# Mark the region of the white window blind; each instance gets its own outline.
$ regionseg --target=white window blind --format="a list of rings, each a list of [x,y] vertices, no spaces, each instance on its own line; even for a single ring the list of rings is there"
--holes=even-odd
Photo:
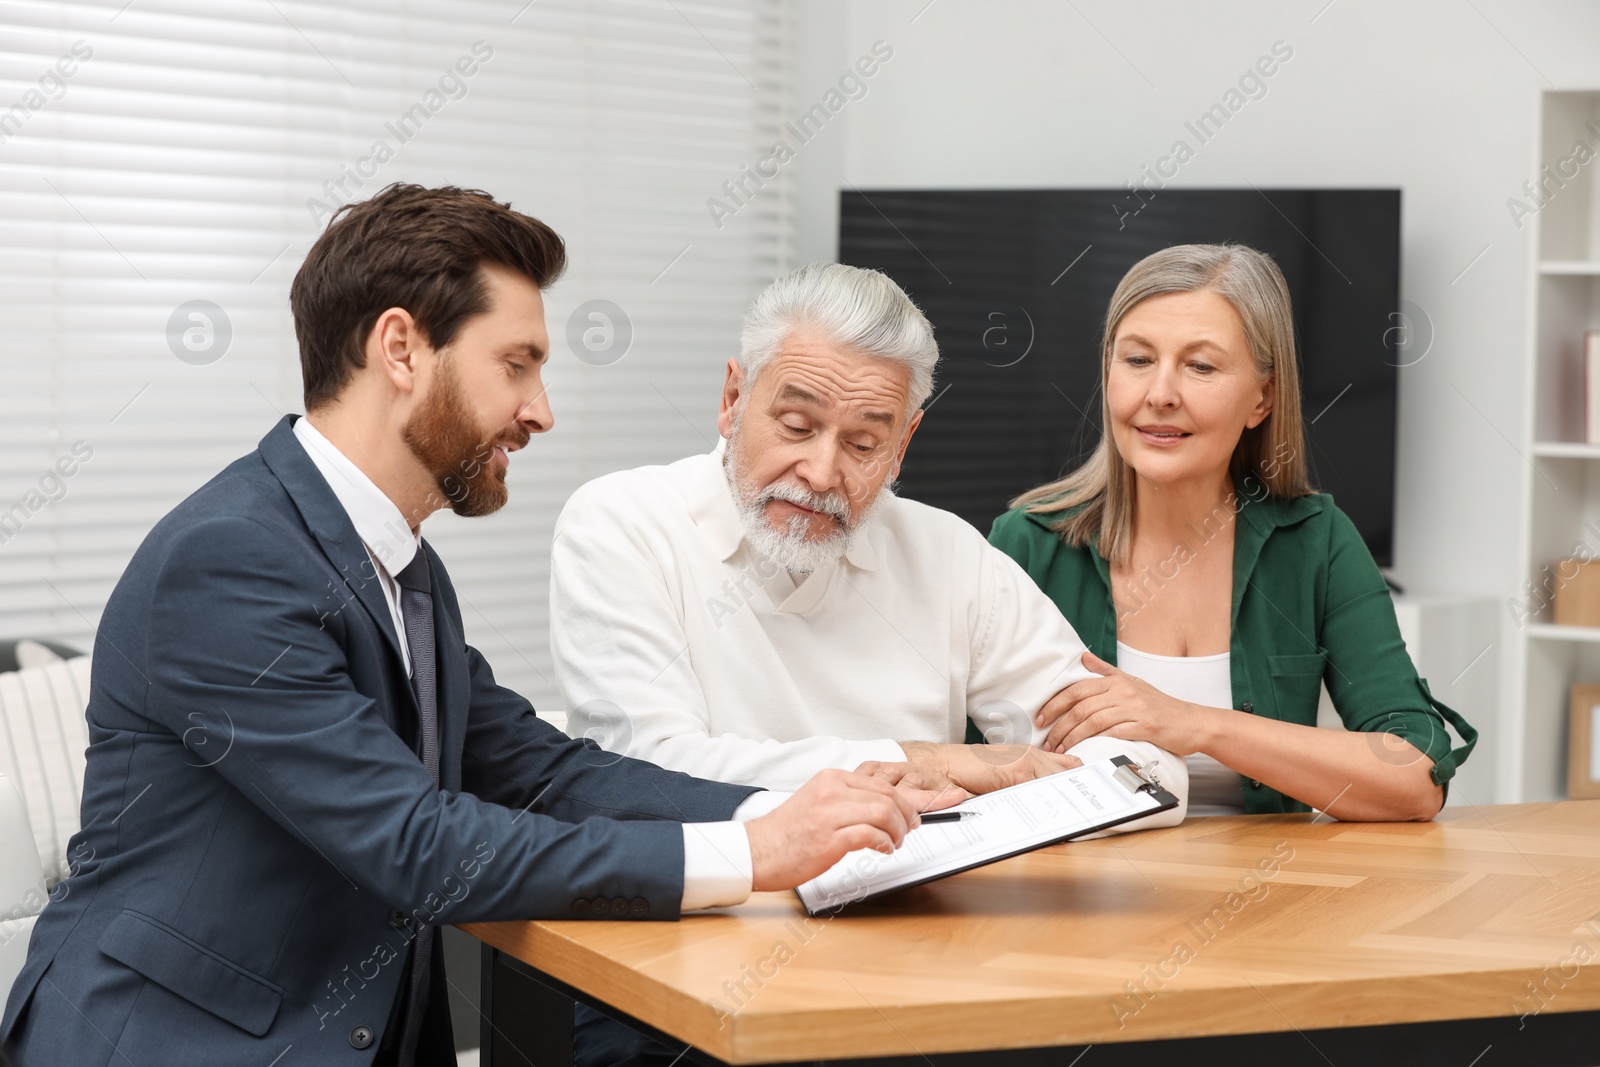
[[[0,636],[50,636],[87,648],[109,593],[138,543],[162,514],[256,442],[286,412],[303,410],[287,286],[331,206],[398,180],[479,187],[548,222],[569,241],[570,271],[545,297],[554,358],[547,374],[556,427],[512,460],[510,505],[489,519],[436,515],[424,526],[455,578],[469,635],[506,683],[558,711],[548,655],[547,589],[550,531],[563,500],[582,481],[617,468],[672,460],[714,443],[717,392],[745,304],[790,258],[788,190],[780,173],[718,227],[706,204],[779,139],[789,78],[783,0],[431,0],[333,3],[290,0],[106,0],[77,3],[0,2],[0,294],[6,320],[0,351]],[[578,322],[591,345],[614,347],[580,360],[569,345],[568,317],[596,300],[623,310]],[[621,360],[609,361],[631,326],[631,343]]]

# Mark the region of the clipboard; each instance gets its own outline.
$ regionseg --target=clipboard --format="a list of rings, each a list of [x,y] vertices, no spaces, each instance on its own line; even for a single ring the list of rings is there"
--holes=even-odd
[[[950,876],[1126,823],[1177,806],[1178,798],[1162,786],[1153,765],[1141,765],[1126,756],[1120,755],[982,795],[947,810],[968,813],[958,821],[923,825],[910,832],[892,855],[865,848],[849,853],[827,871],[794,890],[809,915],[816,916]]]

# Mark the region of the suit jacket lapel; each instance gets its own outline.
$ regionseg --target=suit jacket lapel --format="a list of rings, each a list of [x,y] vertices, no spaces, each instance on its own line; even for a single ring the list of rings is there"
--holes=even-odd
[[[265,463],[279,479],[330,562],[337,568],[350,595],[339,594],[347,604],[352,598],[361,604],[384,636],[399,666],[404,662],[389,610],[369,555],[341,504],[294,435],[292,428],[296,415],[285,416],[261,442],[258,450]]]

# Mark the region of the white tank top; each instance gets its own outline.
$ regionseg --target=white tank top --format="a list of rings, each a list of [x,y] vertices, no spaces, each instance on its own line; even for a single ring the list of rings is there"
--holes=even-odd
[[[1232,708],[1230,653],[1192,657],[1177,657],[1148,654],[1118,641],[1118,665],[1121,670],[1148,683],[1169,696],[1206,707]],[[1185,758],[1189,776],[1188,817],[1245,813],[1245,804],[1241,776],[1208,755],[1195,753]]]

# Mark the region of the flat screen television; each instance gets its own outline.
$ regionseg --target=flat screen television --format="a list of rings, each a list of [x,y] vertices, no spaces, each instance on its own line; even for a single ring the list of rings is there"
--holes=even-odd
[[[902,471],[900,494],[954,512],[985,532],[1014,495],[1073,470],[1092,450],[1100,436],[1099,341],[1109,297],[1127,269],[1150,252],[1179,243],[1237,242],[1269,252],[1283,271],[1293,300],[1312,482],[1350,516],[1380,566],[1392,561],[1398,369],[1419,325],[1400,312],[1400,191],[1396,189],[1259,189],[1161,190],[1137,197],[1126,189],[976,190],[848,190],[841,193],[840,261],[885,271],[922,307],[934,325],[942,356],[935,391]]]

